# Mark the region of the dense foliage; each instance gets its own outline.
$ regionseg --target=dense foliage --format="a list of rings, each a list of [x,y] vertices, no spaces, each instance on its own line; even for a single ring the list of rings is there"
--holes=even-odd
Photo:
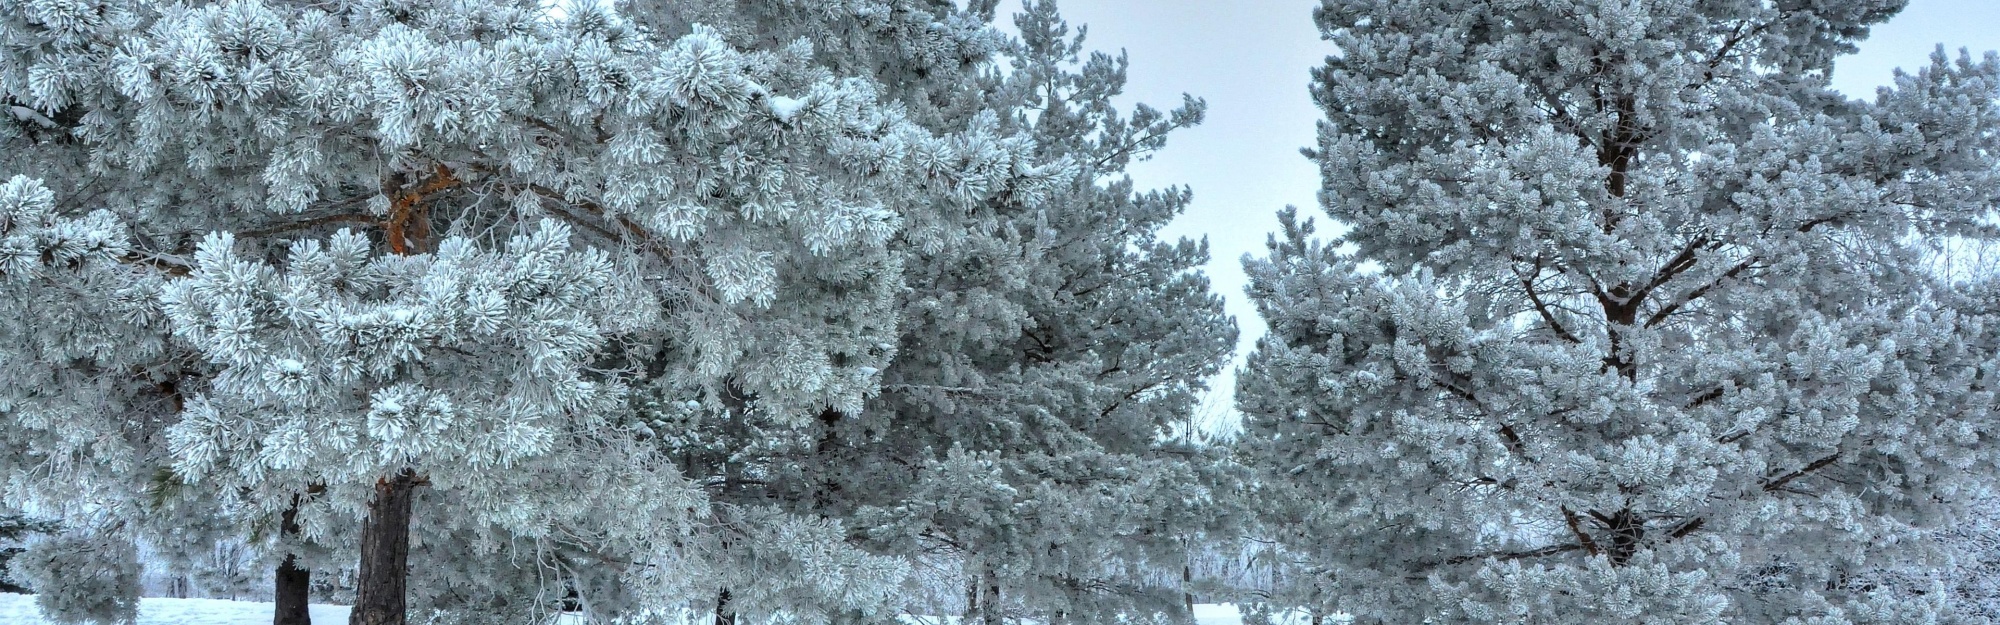
[[[1271,328],[1238,388],[1250,435],[1241,449],[1273,479],[1268,527],[1311,565],[1317,600],[1369,622],[1920,623],[1954,618],[1943,588],[1880,583],[1884,573],[1941,570],[1951,557],[1931,533],[1961,525],[1995,480],[1996,321],[1965,286],[1934,271],[1934,254],[1992,241],[2000,181],[2000,60],[1939,57],[1867,102],[1848,100],[1826,86],[1834,61],[1903,2],[1535,2],[1326,0],[1315,15],[1340,52],[1315,74],[1314,94],[1327,115],[1317,148],[1326,214],[1353,230],[1326,242],[1289,211],[1268,257],[1251,263],[1252,295]]]
[[[1169,110],[1122,103],[1127,59],[1091,51],[1050,1],[1027,1],[1004,29],[996,0],[331,0],[6,0],[0,8],[0,497],[0,590],[29,590],[58,622],[128,622],[162,570],[209,591],[270,587],[277,625],[306,623],[306,600],[354,603],[353,624],[538,623],[561,610],[612,623],[888,623],[916,613],[983,623],[1187,622],[1197,586],[1247,602],[1251,620],[1355,618],[1364,623],[1978,623],[1994,618],[1996,377],[2000,375],[2000,289],[1977,252],[2000,240],[2000,58],[1938,57],[1867,101],[1829,90],[1833,61],[1902,7],[1902,0],[1323,0],[1315,18],[1336,52],[1315,74],[1323,210],[1344,232],[1325,241],[1292,209],[1248,273],[1267,334],[1235,388],[1244,434],[1222,444],[1194,427],[1200,397],[1229,358],[1237,330],[1202,272],[1207,244],[1160,234],[1192,202],[1190,189],[1140,190],[1125,173],[1206,113],[1194,97]]]
[[[690,610],[724,620],[782,614],[807,620],[892,618],[928,589],[912,568],[1039,554],[1047,561],[988,566],[991,609],[1053,614],[1110,614],[1150,591],[1126,588],[1187,553],[1178,513],[1203,506],[1195,467],[1216,459],[1165,441],[1226,353],[1234,330],[1198,273],[1204,247],[1153,235],[1186,205],[1186,191],[1139,194],[1115,175],[1201,113],[1113,110],[1123,62],[1098,56],[1071,74],[1078,52],[1049,4],[1031,7],[1020,43],[989,28],[993,7],[917,2],[573,5],[556,10],[515,2],[48,2],[7,4],[2,78],[8,100],[6,215],[7,396],[9,502],[62,513],[73,527],[24,555],[50,614],[67,619],[129,618],[139,544],[246,539],[265,551],[284,595],[288,570],[356,571],[356,622],[400,622],[405,613],[481,622],[530,620],[559,607],[638,619]],[[1019,528],[1005,515],[974,528],[940,489],[997,488],[1003,510],[1044,506],[1047,519]],[[1193,488],[1172,510],[1130,505]],[[119,572],[71,579],[34,573],[62,568]],[[938,537],[957,542],[955,555],[935,556]],[[1080,526],[1056,513],[1096,516]]]

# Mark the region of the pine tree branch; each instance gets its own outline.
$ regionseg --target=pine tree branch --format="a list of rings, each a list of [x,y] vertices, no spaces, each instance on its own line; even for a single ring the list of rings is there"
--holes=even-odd
[[[1834,453],[1816,460],[1806,466],[1765,482],[1762,486],[1762,490],[1769,492],[1776,492],[1785,489],[1787,485],[1796,480],[1833,464],[1838,460],[1842,453],[1838,451]]]
[[[1725,387],[1717,387],[1717,388],[1695,397],[1683,406],[1683,410],[1693,410],[1725,396]]]
[[[888,390],[924,391],[948,393],[957,393],[979,395],[992,395],[992,390],[981,388],[910,384],[884,384],[881,388]]]
[[[1538,277],[1543,267],[1539,257],[1535,260],[1534,273],[1520,276],[1520,283],[1529,301],[1543,320],[1559,338],[1573,344],[1579,344],[1583,342],[1559,322],[1545,302],[1540,297],[1534,285],[1534,278]]]
[[[1698,253],[1704,249],[1712,250],[1722,244],[1718,241],[1713,241],[1705,237],[1698,236],[1691,238],[1688,242],[1674,257],[1670,258],[1634,296],[1634,300],[1642,300],[1654,290],[1696,266],[1699,262]]]
[[[377,217],[361,213],[343,213],[321,216],[267,226],[262,228],[240,231],[235,234],[242,239],[257,238],[296,231],[329,224],[347,222],[351,223],[380,224]]]
[[[1560,509],[1568,528],[1578,540],[1576,547],[1584,549],[1589,555],[1594,556],[1600,555],[1601,551],[1594,540],[1582,526],[1581,518],[1572,510],[1563,505]]]
[[[573,200],[550,188],[535,184],[529,184],[526,188],[540,196],[584,211],[594,217],[617,225],[630,234],[639,246],[653,252],[662,262],[671,263],[674,255],[671,250],[658,242],[639,224],[628,217],[612,214],[596,203],[581,199]],[[609,228],[594,228],[600,232],[606,232]],[[571,221],[577,221],[572,216]]]
[[[146,254],[136,251],[132,251],[119,258],[119,261],[127,264],[144,265],[161,271],[171,277],[183,277],[192,274],[192,266],[185,261],[168,255],[154,254]]]
[[[1753,266],[1760,257],[1752,256],[1745,259],[1713,280],[1696,288],[1657,311],[1648,318],[1643,327],[1652,328],[1662,323],[1686,305],[1698,300],[1714,289],[1722,286]]]
[[[1683,538],[1701,529],[1705,526],[1705,518],[1701,517],[1695,517],[1681,523],[1668,532],[1669,539],[1678,539]]]
[[[1761,259],[1760,255],[1753,254],[1729,269],[1715,279],[1698,287],[1651,315],[1645,324],[1647,328],[1654,327],[1663,322],[1686,305],[1700,299],[1716,288],[1720,287],[1743,272],[1754,267]],[[1793,229],[1803,235],[1822,225],[1835,223],[1849,216],[1849,211],[1803,221]]]
[[[1575,544],[1561,544],[1523,551],[1502,551],[1456,556],[1446,560],[1441,564],[1454,565],[1489,559],[1507,561],[1545,557],[1585,549],[1585,545]]]

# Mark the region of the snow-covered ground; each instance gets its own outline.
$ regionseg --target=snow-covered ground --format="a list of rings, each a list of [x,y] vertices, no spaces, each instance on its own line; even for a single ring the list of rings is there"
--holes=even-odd
[[[1242,625],[1243,621],[1236,606],[1232,604],[1197,604],[1194,609],[1197,625]],[[903,621],[912,625],[960,625],[960,619],[956,617],[927,617],[905,616]],[[1304,625],[1303,619],[1296,625]],[[1283,625],[1295,625],[1290,622]]]
[[[207,599],[146,598],[141,601],[138,625],[268,625],[272,619],[272,604],[265,602],[249,602]],[[0,593],[0,625],[45,625],[31,595]],[[1195,607],[1197,622],[1201,625],[1242,625],[1235,606],[1224,604],[1202,604]],[[316,625],[341,625],[347,622],[349,610],[347,606],[314,604],[310,608],[313,621]],[[913,623],[937,623],[935,619],[908,619]]]
[[[146,598],[141,601],[137,625],[269,625],[273,617],[273,604],[266,602],[245,602],[209,599]],[[47,622],[42,619],[31,595],[0,593],[0,625],[42,625]],[[347,622],[349,613],[348,606],[314,604],[309,607],[314,624],[340,625]]]

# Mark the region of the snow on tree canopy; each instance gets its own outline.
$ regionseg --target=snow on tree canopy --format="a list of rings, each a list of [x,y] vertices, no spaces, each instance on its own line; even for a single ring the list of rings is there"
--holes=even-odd
[[[393,0],[317,4],[248,0],[211,3],[34,1],[0,6],[0,89],[12,114],[0,126],[0,172],[16,177],[1,190],[7,381],[0,383],[8,499],[99,519],[92,527],[127,539],[200,516],[224,517],[272,551],[336,564],[358,544],[399,540],[387,500],[414,497],[414,608],[459,619],[530,617],[486,599],[575,590],[602,616],[685,601],[701,555],[688,538],[704,520],[705,496],[641,431],[633,387],[668,389],[674,401],[697,406],[746,405],[781,422],[806,423],[824,411],[859,413],[894,354],[903,266],[889,244],[908,224],[967,209],[1029,170],[1023,151],[973,128],[934,133],[884,101],[871,76],[838,75],[815,64],[810,46],[743,47],[699,23],[665,36],[604,9],[578,5],[553,15],[538,2]],[[204,492],[223,504],[172,523],[147,516]]]
[[[1310,224],[1288,211],[1268,257],[1248,262],[1252,295],[1270,326],[1237,391],[1248,420],[1244,458],[1265,468],[1274,492],[1267,527],[1320,572],[1298,581],[1315,588],[1316,602],[1371,622],[1502,623],[1919,623],[1954,618],[1945,591],[1882,581],[1945,563],[1929,532],[1958,525],[1996,479],[1994,392],[2000,323],[1924,261],[1954,241],[1989,242],[2000,189],[2000,60],[1938,57],[1868,101],[1849,101],[1826,86],[1835,59],[1904,2],[1535,2],[1323,0],[1315,19],[1340,52],[1315,73],[1314,95],[1328,117],[1312,155],[1321,166],[1325,213],[1354,229],[1334,241],[1315,241]]]

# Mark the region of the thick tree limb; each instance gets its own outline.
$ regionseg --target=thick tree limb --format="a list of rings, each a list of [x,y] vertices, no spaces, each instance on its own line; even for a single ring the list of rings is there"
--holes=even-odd
[[[390,213],[385,223],[385,234],[392,251],[398,255],[422,253],[429,244],[430,230],[427,211],[423,210],[423,203],[430,196],[443,191],[455,188],[463,184],[450,168],[440,163],[435,165],[433,175],[413,188],[395,190],[391,195]]]
[[[1581,518],[1572,510],[1564,506],[1561,510],[1567,526],[1578,540],[1576,547],[1584,549],[1591,556],[1598,556],[1601,551],[1589,534],[1583,529]]]

